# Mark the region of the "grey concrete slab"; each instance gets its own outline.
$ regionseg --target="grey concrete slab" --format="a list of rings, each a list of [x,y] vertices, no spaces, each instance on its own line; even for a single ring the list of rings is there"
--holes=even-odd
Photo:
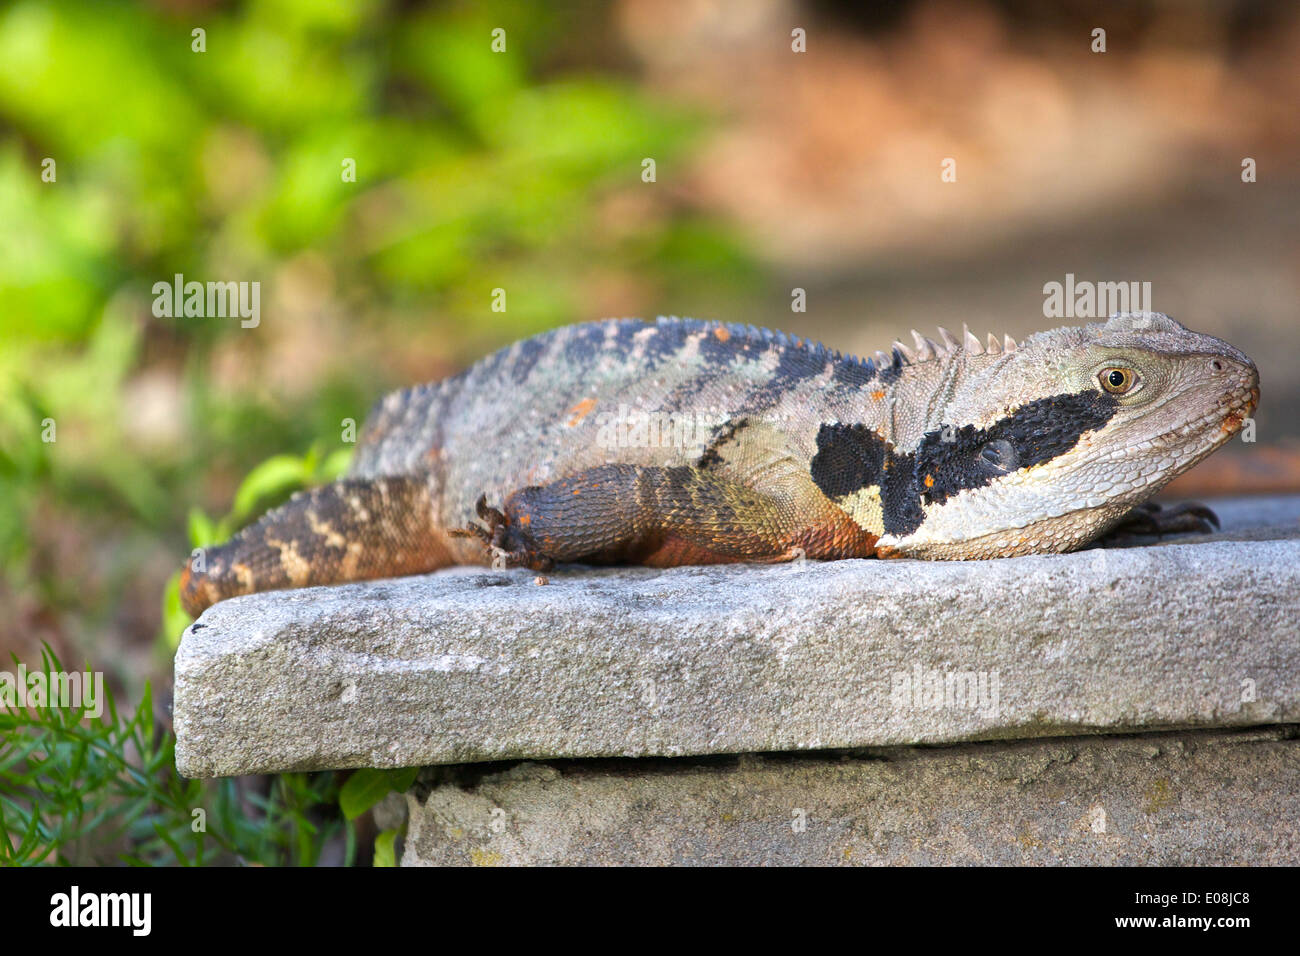
[[[1145,546],[977,562],[867,561],[669,569],[562,569],[540,586],[531,572],[457,569],[421,577],[237,598],[211,607],[186,633],[174,662],[178,768],[189,777],[364,766],[391,767],[521,758],[681,755],[831,748],[1192,727],[1227,727],[1300,721],[1300,497],[1217,503],[1226,521],[1223,534]]]

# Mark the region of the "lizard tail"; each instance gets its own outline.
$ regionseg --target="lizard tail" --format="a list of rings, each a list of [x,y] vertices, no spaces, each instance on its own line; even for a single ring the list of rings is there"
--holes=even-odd
[[[329,584],[427,572],[454,563],[445,533],[437,526],[428,483],[422,478],[389,477],[342,480],[300,493],[236,534],[224,545],[195,550],[180,579],[181,603],[193,618],[219,600],[254,592]]]

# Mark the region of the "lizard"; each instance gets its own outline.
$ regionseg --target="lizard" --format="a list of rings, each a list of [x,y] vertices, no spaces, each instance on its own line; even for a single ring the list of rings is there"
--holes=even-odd
[[[653,566],[862,558],[979,559],[1076,550],[1133,521],[1149,530],[1208,530],[1206,509],[1152,511],[1148,498],[1238,432],[1259,401],[1259,376],[1252,359],[1219,338],[1191,331],[1162,313],[1117,313],[1105,321],[1035,333],[1021,341],[940,330],[938,342],[913,331],[914,342],[858,359],[794,335],[739,324],[674,318],[605,320],[562,327],[506,346],[451,378],[391,393],[376,403],[360,435],[350,470],[341,480],[298,493],[220,546],[196,550],[181,575],[182,606],[194,617],[219,600],[248,593],[422,573],[453,565],[523,566],[543,571],[557,562]]]

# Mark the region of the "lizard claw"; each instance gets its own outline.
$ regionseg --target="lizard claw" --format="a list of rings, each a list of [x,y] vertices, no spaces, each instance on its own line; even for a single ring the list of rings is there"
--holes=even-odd
[[[1191,530],[1199,530],[1205,533],[1220,529],[1221,524],[1215,512],[1207,506],[1198,502],[1183,502],[1171,508],[1162,510],[1161,514],[1164,520],[1181,521],[1186,517],[1190,516],[1189,520],[1201,523],[1201,527]]]
[[[1166,508],[1155,502],[1147,502],[1136,507],[1128,514],[1102,539],[1103,543],[1119,542],[1142,536],[1161,537],[1167,535],[1194,533],[1209,534],[1219,529],[1220,523],[1216,514],[1205,505],[1195,502],[1185,502]]]
[[[488,528],[494,530],[505,527],[507,520],[505,516],[500,510],[488,505],[485,493],[481,494],[475,505],[475,511],[479,518],[487,524]]]
[[[502,511],[487,504],[486,495],[481,495],[475,506],[475,510],[482,524],[472,524],[463,528],[450,530],[450,534],[459,537],[477,537],[486,546],[492,557],[492,568],[501,570],[517,567],[525,567],[535,571],[550,571],[554,566],[554,560],[527,547],[509,548],[509,520]]]
[[[500,550],[504,540],[508,522],[504,514],[499,510],[488,505],[485,493],[476,501],[475,510],[482,524],[473,523],[465,527],[448,530],[450,535],[457,537],[478,537],[489,549]]]

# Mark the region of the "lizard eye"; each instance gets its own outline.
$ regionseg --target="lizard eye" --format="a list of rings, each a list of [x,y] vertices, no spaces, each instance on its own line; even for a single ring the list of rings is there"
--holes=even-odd
[[[1114,394],[1123,394],[1129,392],[1133,387],[1137,379],[1136,373],[1132,369],[1117,367],[1110,367],[1102,370],[1098,376],[1100,383],[1105,391]]]
[[[1008,473],[1018,469],[1018,456],[1014,447],[1010,442],[1004,439],[995,439],[982,446],[979,452],[981,462],[1002,473]]]

